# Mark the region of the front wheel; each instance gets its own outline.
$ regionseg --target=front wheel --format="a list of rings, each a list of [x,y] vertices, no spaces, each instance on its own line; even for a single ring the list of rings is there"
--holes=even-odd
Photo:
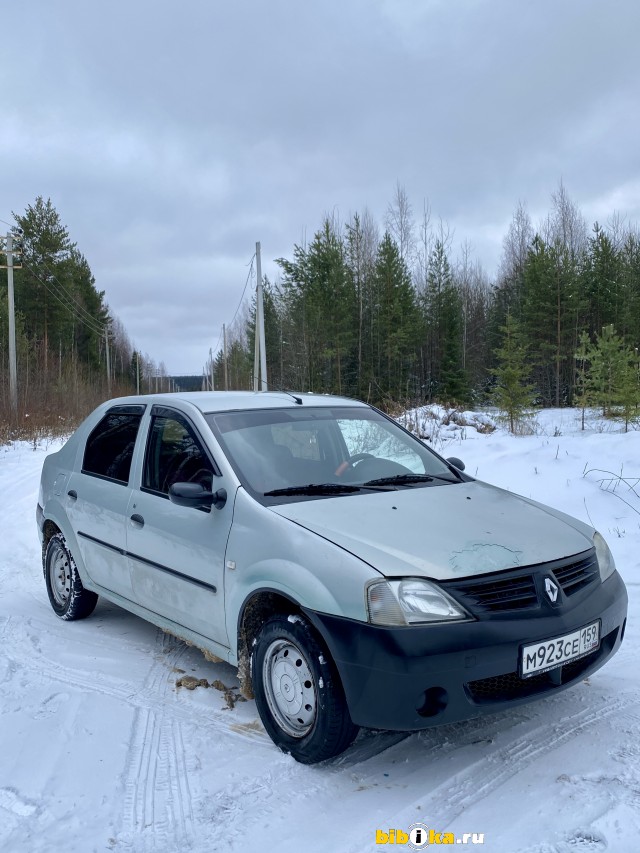
[[[48,541],[44,555],[44,571],[47,590],[51,605],[55,613],[63,620],[70,621],[85,618],[93,612],[98,600],[97,594],[84,588],[80,579],[75,562],[62,533],[56,533]]]
[[[342,753],[356,737],[358,729],[351,720],[337,670],[327,650],[323,648],[309,625],[299,616],[289,616],[274,616],[265,623],[256,637],[252,654],[252,678],[256,704],[265,729],[276,745],[302,763],[313,764]]]

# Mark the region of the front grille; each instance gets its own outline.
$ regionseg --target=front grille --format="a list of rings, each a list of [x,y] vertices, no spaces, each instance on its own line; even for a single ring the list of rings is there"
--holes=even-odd
[[[548,673],[533,676],[527,679],[522,679],[517,672],[514,672],[470,682],[466,687],[473,701],[479,704],[486,702],[493,702],[528,696],[548,688],[551,684]]]
[[[475,704],[493,703],[506,701],[549,692],[578,678],[601,657],[609,654],[614,646],[617,635],[617,629],[602,640],[600,648],[577,660],[572,661],[551,671],[522,679],[517,672],[509,673],[469,682],[465,687],[468,694]]]
[[[489,612],[497,612],[526,609],[537,606],[538,600],[533,575],[529,574],[509,578],[478,581],[463,581],[452,583],[449,587],[458,592],[463,601],[472,611]]]
[[[524,569],[514,569],[462,580],[442,582],[442,586],[456,598],[470,611],[479,616],[486,614],[497,614],[529,610],[540,607],[541,603],[549,603],[544,595],[543,577],[550,575],[554,577],[566,597],[570,597],[599,579],[599,570],[595,552],[591,550],[588,554],[534,566],[529,566]]]
[[[570,596],[589,585],[599,577],[599,569],[596,556],[593,554],[587,558],[553,570],[553,574],[560,585],[565,595]]]

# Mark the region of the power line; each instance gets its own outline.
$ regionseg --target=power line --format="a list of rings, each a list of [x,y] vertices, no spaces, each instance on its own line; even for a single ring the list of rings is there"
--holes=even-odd
[[[246,290],[253,271],[253,263],[257,255],[254,253],[251,259],[249,272],[243,290],[240,300],[237,307],[230,324],[228,325],[232,326],[234,321],[243,302]]]
[[[74,305],[80,313],[84,315],[90,322],[99,323],[95,318],[84,306],[73,293],[66,289],[65,287],[51,270],[43,259],[42,265],[57,285],[62,292]]]
[[[62,293],[74,306],[65,306],[78,312],[77,317],[81,322],[83,315],[86,320],[85,325],[89,326],[91,323],[97,327],[93,330],[103,334],[104,327],[78,300],[75,294],[66,289],[47,264],[43,258],[41,265],[52,279],[51,285],[55,283]],[[24,252],[23,255],[22,265],[30,270],[30,271],[43,285],[45,283],[34,269],[24,262]],[[19,227],[14,223],[12,224],[1,218],[0,221],[8,225],[13,228]],[[58,295],[58,301],[64,304]]]
[[[249,263],[249,272],[239,301],[230,324],[228,324],[230,328],[233,324],[244,300],[245,293],[253,271],[253,263],[256,257],[255,253],[254,253]],[[219,350],[219,346],[223,336],[223,331],[221,330],[215,349],[217,353]]]
[[[249,263],[249,270],[241,296],[237,306],[230,324],[228,324],[228,328],[232,326],[243,303],[246,291],[253,272],[253,264],[257,254],[254,253]],[[220,344],[223,337],[223,330],[221,330],[217,343],[213,351],[217,354],[220,350]]]
[[[101,324],[86,312],[89,320],[74,311],[74,307],[65,302],[47,281],[42,278],[35,270],[25,263],[23,258],[22,263],[23,267],[29,270],[34,276],[57,301],[67,310],[71,312],[78,321],[95,333],[100,335],[104,334],[105,326]]]

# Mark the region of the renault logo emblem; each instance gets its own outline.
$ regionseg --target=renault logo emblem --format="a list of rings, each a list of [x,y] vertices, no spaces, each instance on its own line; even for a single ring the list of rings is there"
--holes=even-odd
[[[553,603],[555,603],[558,597],[558,587],[548,576],[545,580],[545,591],[549,599]]]

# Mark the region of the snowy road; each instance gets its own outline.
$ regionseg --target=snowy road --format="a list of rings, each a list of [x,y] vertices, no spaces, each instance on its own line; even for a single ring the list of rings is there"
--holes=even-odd
[[[0,850],[15,853],[114,851],[156,853],[262,850],[353,853],[399,848],[376,844],[376,830],[402,829],[420,821],[437,832],[484,833],[484,844],[468,848],[513,853],[562,853],[596,851],[628,852],[637,848],[640,829],[640,645],[636,619],[640,606],[640,501],[627,487],[612,489],[597,473],[582,475],[590,468],[640,474],[640,433],[577,435],[567,413],[545,413],[545,435],[514,439],[500,433],[481,437],[468,429],[445,452],[463,457],[471,474],[551,504],[595,523],[609,541],[629,591],[631,617],[621,653],[587,682],[547,700],[508,713],[412,735],[364,732],[344,755],[321,767],[305,768],[277,751],[263,731],[253,702],[234,702],[237,679],[229,665],[208,663],[200,653],[111,604],[100,602],[93,617],[79,623],[61,623],[50,610],[42,577],[34,514],[43,451],[24,445],[0,449],[3,543],[0,555]],[[176,682],[185,673],[218,685],[213,688],[177,689]]]

